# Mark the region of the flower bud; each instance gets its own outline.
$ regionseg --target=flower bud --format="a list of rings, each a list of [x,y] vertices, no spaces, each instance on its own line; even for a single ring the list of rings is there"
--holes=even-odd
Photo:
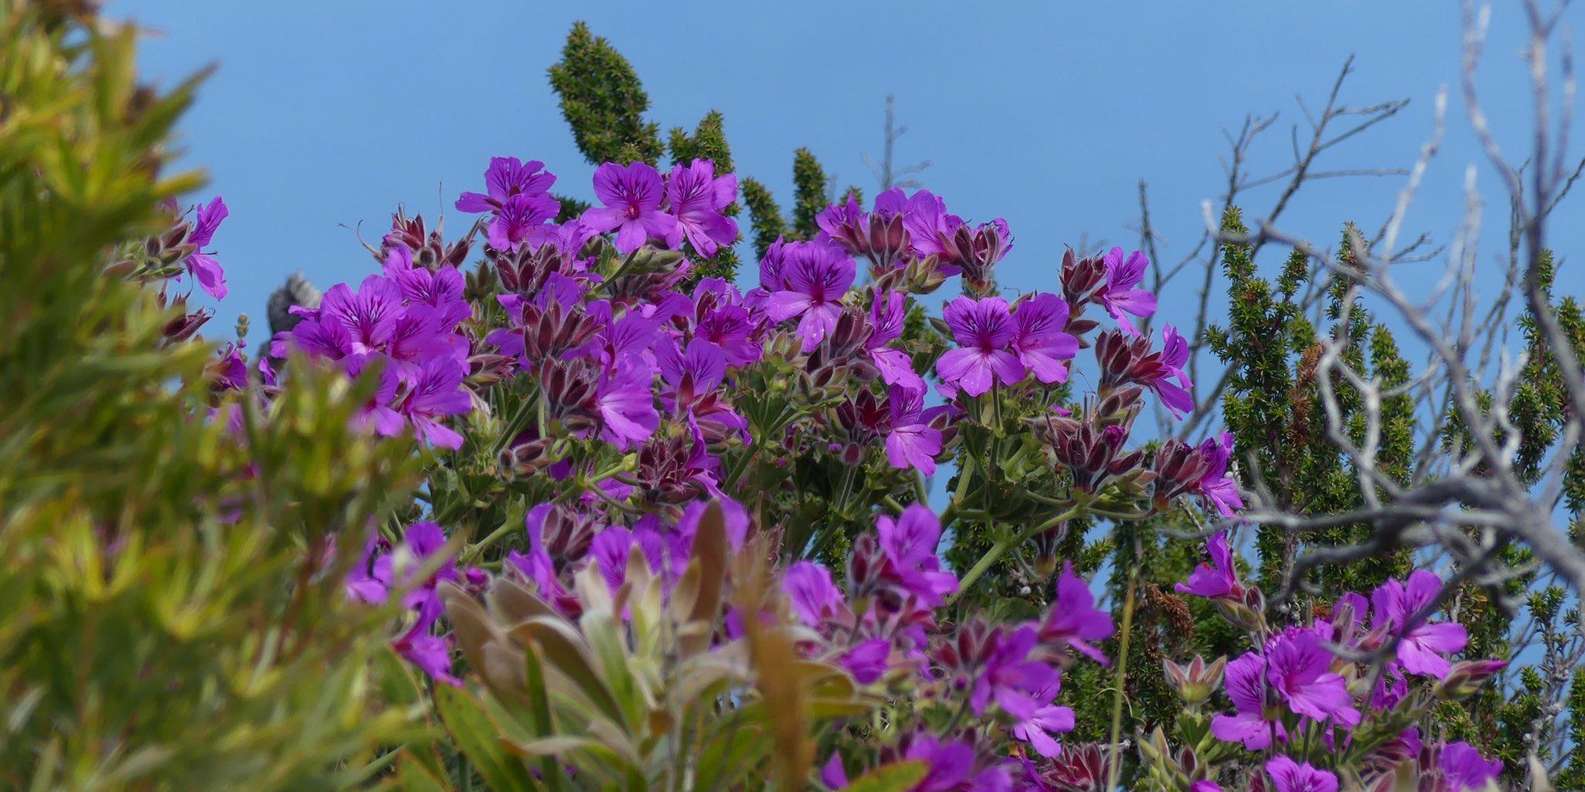
[[[1454,664],[1446,677],[1439,682],[1435,689],[1435,693],[1439,698],[1455,700],[1465,698],[1477,692],[1493,677],[1507,666],[1507,661],[1493,659],[1459,661]]]
[[[1201,656],[1196,656],[1188,665],[1179,665],[1168,659],[1164,661],[1165,676],[1186,704],[1193,705],[1201,704],[1208,700],[1221,683],[1226,664],[1226,657],[1221,657],[1207,665]]]

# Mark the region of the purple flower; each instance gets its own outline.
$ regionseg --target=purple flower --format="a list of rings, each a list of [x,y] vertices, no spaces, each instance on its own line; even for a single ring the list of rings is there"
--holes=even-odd
[[[660,210],[665,191],[659,174],[652,165],[640,161],[624,166],[608,162],[599,167],[594,176],[595,194],[606,206],[586,210],[580,219],[584,224],[601,233],[618,230],[615,246],[624,255],[635,251],[649,239],[662,239],[668,247],[674,247],[680,242],[682,231],[676,218]]]
[[[1503,764],[1500,760],[1487,761],[1476,749],[1467,743],[1461,741],[1446,744],[1440,751],[1438,763],[1446,782],[1450,783],[1453,792],[1474,791],[1484,789],[1489,781],[1495,781],[1502,772]]]
[[[1407,672],[1442,679],[1452,667],[1444,655],[1461,651],[1467,643],[1467,632],[1463,625],[1456,623],[1426,623],[1427,614],[1420,613],[1432,605],[1440,594],[1442,582],[1435,574],[1425,570],[1417,570],[1408,577],[1407,586],[1395,580],[1389,580],[1372,593],[1374,625],[1395,634],[1404,634],[1397,647],[1397,660]],[[1420,623],[1407,629],[1408,621],[1418,616]]]
[[[371,398],[360,407],[352,422],[354,428],[365,431],[371,429],[382,437],[393,437],[399,435],[407,425],[407,419],[392,406],[401,383],[397,365],[380,354],[354,354],[344,359],[347,375],[355,379],[361,376],[368,365],[375,364],[381,367],[379,372],[380,380]]]
[[[952,249],[952,240],[958,228],[963,225],[962,219],[947,212],[944,201],[928,191],[920,190],[906,201],[905,224],[915,252],[920,256],[938,255],[944,263],[940,270],[946,274],[954,274],[958,272]],[[899,191],[890,197],[884,195],[877,198],[877,210],[882,208],[881,197],[888,197],[887,208],[894,208],[894,202],[902,197]]]
[[[1074,572],[1071,561],[1065,563],[1056,586],[1056,598],[1040,626],[1039,633],[1041,641],[1064,643],[1102,665],[1107,665],[1108,661],[1104,654],[1088,642],[1101,640],[1111,635],[1114,628],[1110,615],[1094,607],[1094,596],[1086,582]]]
[[[885,447],[889,463],[895,469],[915,468],[925,475],[932,475],[936,468],[935,458],[942,450],[942,433],[928,423],[923,412],[923,390],[912,390],[894,386],[889,389],[890,427],[885,439]]]
[[[1336,792],[1338,788],[1338,778],[1330,772],[1318,769],[1307,763],[1299,764],[1285,756],[1276,756],[1266,763],[1265,770],[1272,778],[1276,792]]]
[[[952,792],[971,780],[974,769],[974,751],[970,742],[942,742],[930,735],[920,734],[913,737],[905,754],[905,759],[925,761],[929,767],[925,776],[910,792]]]
[[[1227,664],[1224,677],[1226,690],[1235,707],[1234,715],[1217,714],[1211,724],[1211,732],[1217,739],[1228,742],[1241,742],[1247,750],[1263,750],[1272,744],[1274,735],[1278,740],[1286,740],[1286,732],[1282,723],[1267,711],[1265,682],[1266,660],[1257,653],[1249,652]]]
[[[1014,306],[1013,315],[1018,327],[1011,346],[1020,362],[1042,382],[1047,384],[1065,382],[1069,371],[1064,361],[1074,358],[1079,347],[1077,338],[1065,331],[1069,315],[1069,306],[1058,296],[1051,294],[1038,294],[1030,298],[1021,300]]]
[[[1073,731],[1076,724],[1074,711],[1067,707],[1046,703],[1036,709],[1032,715],[1016,724],[1013,729],[1014,737],[1028,743],[1042,756],[1053,759],[1061,754],[1061,746],[1051,734]],[[1060,676],[1051,686],[1038,692],[1035,696],[1036,701],[1051,702],[1060,691]]]
[[[486,173],[487,195],[466,191],[460,196],[455,205],[458,210],[466,213],[500,212],[509,200],[518,195],[541,196],[547,193],[556,180],[555,175],[543,170],[543,163],[539,161],[529,161],[525,163],[514,157],[492,157]]]
[[[1223,788],[1218,784],[1212,781],[1204,780],[1197,780],[1190,784],[1189,792],[1224,792]]]
[[[888,384],[921,391],[925,388],[924,380],[914,371],[911,359],[905,351],[886,346],[901,335],[906,317],[906,295],[895,290],[875,295],[870,314],[871,332],[864,345],[883,381]]]
[[[195,251],[186,258],[185,265],[189,273],[193,275],[203,289],[215,299],[222,299],[229,294],[223,269],[217,260],[202,250],[211,243],[214,234],[223,220],[230,214],[221,196],[216,196],[211,202],[197,210],[197,220],[187,241]]]
[[[970,698],[971,708],[975,715],[982,715],[992,699],[1005,711],[1020,721],[1035,717],[1038,707],[1051,699],[1037,700],[1036,693],[1058,684],[1058,672],[1042,662],[1028,659],[1040,639],[1034,627],[1025,626],[1000,636],[996,646],[977,677]]]
[[[1187,582],[1175,584],[1175,590],[1179,593],[1193,595],[1212,599],[1227,598],[1242,600],[1244,591],[1237,577],[1230,546],[1225,532],[1219,532],[1208,540],[1207,549],[1211,564],[1200,563],[1191,574]]]
[[[800,316],[797,332],[805,352],[812,351],[835,326],[841,313],[841,299],[855,279],[855,262],[840,248],[830,243],[800,242],[787,245],[782,251],[782,260],[778,276],[780,289],[771,290],[765,305],[767,316],[778,322]]]
[[[461,435],[440,423],[439,419],[454,415],[467,414],[472,408],[472,401],[462,382],[466,374],[463,365],[454,358],[449,356],[432,358],[423,364],[409,392],[395,407],[412,422],[416,434],[427,444],[456,451],[464,440]]]
[[[747,421],[740,416],[724,398],[721,387],[725,375],[727,362],[724,350],[709,341],[695,336],[684,350],[678,350],[674,341],[667,340],[660,345],[657,356],[661,376],[666,385],[662,392],[663,401],[672,409],[699,423],[713,437],[723,437],[735,431],[746,444],[750,441]]]
[[[392,645],[398,654],[437,681],[455,687],[462,687],[462,681],[452,673],[451,646],[449,637],[438,637],[416,629],[408,632],[396,640]]]
[[[829,571],[818,562],[800,561],[788,566],[783,577],[783,589],[788,598],[794,613],[809,627],[819,629],[829,620],[836,619],[847,611],[843,594],[834,584]]]
[[[884,638],[876,638],[859,643],[842,655],[840,663],[861,684],[870,684],[880,679],[888,668],[888,660],[891,649],[891,642]]]
[[[1193,385],[1183,367],[1187,362],[1189,350],[1186,342],[1173,325],[1166,323],[1163,327],[1163,345],[1159,355],[1159,371],[1146,382],[1162,402],[1174,415],[1181,416],[1193,411],[1193,400],[1188,390]]]
[[[1207,461],[1207,468],[1200,481],[1199,488],[1202,495],[1224,517],[1231,517],[1244,507],[1236,483],[1226,476],[1234,445],[1234,436],[1229,432],[1224,432],[1216,438],[1208,438],[1200,445],[1200,452]]]
[[[501,251],[515,250],[524,243],[539,244],[551,239],[557,229],[551,223],[559,211],[560,205],[553,197],[518,194],[506,200],[504,204],[494,215],[486,231],[487,239],[491,247]]]
[[[602,420],[601,437],[624,452],[632,445],[646,441],[659,425],[659,416],[655,408],[651,389],[652,373],[648,365],[636,356],[630,356],[617,362],[614,368],[602,374],[597,390],[598,409]]]
[[[1150,262],[1142,251],[1133,251],[1125,260],[1122,248],[1114,247],[1104,257],[1107,274],[1107,284],[1095,297],[1128,336],[1138,335],[1138,331],[1126,314],[1142,318],[1153,315],[1157,306],[1156,297],[1148,291],[1135,288],[1143,279]]]
[[[936,370],[943,380],[971,396],[978,396],[990,390],[993,378],[1004,385],[1014,385],[1025,377],[1025,366],[1009,347],[1017,332],[1007,302],[997,296],[977,300],[960,296],[945,307],[944,317],[960,347],[943,353],[936,363]]]
[[[1343,677],[1330,671],[1332,656],[1313,631],[1291,628],[1271,640],[1266,647],[1267,681],[1285,701],[1292,712],[1319,721],[1332,719],[1351,728],[1360,722],[1360,713],[1354,708]]]
[[[738,228],[736,221],[722,213],[736,198],[737,184],[735,174],[726,174],[719,177],[714,176],[714,163],[710,160],[694,160],[689,166],[678,164],[673,167],[666,184],[666,195],[670,210],[688,241],[701,255],[708,257],[715,254],[719,246],[728,246],[737,240]]]
[[[403,307],[400,287],[391,280],[379,275],[371,275],[361,283],[358,291],[354,292],[344,283],[338,284],[327,291],[322,300],[318,318],[320,323],[331,322],[339,323],[350,337],[350,348],[352,352],[364,353],[381,350],[391,338]]]
[[[887,562],[886,575],[915,597],[926,607],[933,608],[943,603],[944,597],[957,589],[957,580],[953,574],[943,571],[935,549],[940,537],[940,526],[936,515],[926,507],[917,503],[907,507],[896,520],[886,515],[877,516],[876,527],[879,544]]]

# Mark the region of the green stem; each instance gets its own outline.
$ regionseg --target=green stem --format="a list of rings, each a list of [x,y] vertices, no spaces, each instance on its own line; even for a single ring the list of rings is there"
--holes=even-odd
[[[1138,568],[1136,564],[1131,571],[1125,598],[1121,627],[1119,653],[1110,734],[1110,748],[1108,754],[1108,774],[1107,789],[1116,789],[1121,769],[1121,758],[1119,754],[1119,746],[1126,678],[1126,672],[1131,625],[1134,610]]]
[[[950,605],[958,599],[1010,549],[1045,531],[1054,527],[1065,521],[1073,519],[1083,513],[1084,505],[1074,504],[1068,509],[1044,522],[997,542],[960,580],[958,590],[946,600],[946,604]]]
[[[476,558],[486,549],[516,529],[522,519],[514,520],[509,516],[505,522],[491,533],[470,547],[460,555],[459,561],[466,565]]]
[[[534,398],[526,398],[519,404],[517,409],[508,421],[501,434],[493,445],[491,451],[491,457],[495,458],[499,456],[516,436],[526,427],[532,409],[539,400],[536,393]]]
[[[974,467],[972,455],[965,455],[962,460],[958,476],[958,483],[952,499],[939,517],[943,532],[959,514],[966,498]]]

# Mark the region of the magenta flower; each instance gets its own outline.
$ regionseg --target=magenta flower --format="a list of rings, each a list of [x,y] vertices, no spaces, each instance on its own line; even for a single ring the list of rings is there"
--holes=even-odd
[[[600,233],[617,230],[616,249],[624,255],[633,252],[650,239],[662,239],[668,248],[677,246],[683,234],[676,218],[659,209],[665,192],[660,175],[653,166],[640,161],[624,166],[608,162],[599,167],[594,176],[595,194],[606,206],[586,210],[580,219],[584,224]]]
[[[399,637],[392,645],[398,654],[438,682],[455,687],[462,687],[462,681],[452,673],[451,645],[449,637],[432,636],[425,631],[414,629]]]
[[[651,387],[652,373],[649,367],[636,356],[631,356],[617,362],[614,368],[603,373],[597,390],[598,408],[602,421],[601,437],[624,452],[633,445],[647,440],[659,425],[659,416],[655,408]]]
[[[1189,352],[1187,343],[1172,324],[1164,324],[1163,329],[1163,344],[1159,358],[1160,371],[1145,384],[1154,391],[1165,406],[1175,415],[1181,416],[1193,411],[1193,399],[1188,389],[1193,386],[1183,367],[1187,362]]]
[[[841,300],[855,279],[855,262],[840,248],[832,244],[815,242],[800,242],[787,245],[782,251],[782,261],[778,276],[781,288],[770,292],[765,305],[766,314],[777,323],[796,317],[800,319],[797,330],[805,353],[812,351],[836,325],[841,312]]]
[[[1030,298],[1019,301],[1012,309],[1017,328],[1012,347],[1020,362],[1042,382],[1048,384],[1066,382],[1068,375],[1066,361],[1074,358],[1079,347],[1077,338],[1065,331],[1069,315],[1069,306],[1058,296],[1051,294],[1037,294]]]
[[[1037,700],[1036,693],[1059,684],[1058,672],[1044,663],[1028,658],[1039,641],[1039,635],[1033,627],[1025,626],[1001,635],[995,647],[977,677],[970,698],[970,706],[975,715],[982,715],[992,699],[1005,711],[1020,721],[1033,718],[1041,705],[1051,699]]]
[[[1409,576],[1407,586],[1395,580],[1389,580],[1377,589],[1372,596],[1374,622],[1378,628],[1385,627],[1391,634],[1404,633],[1397,649],[1397,660],[1407,672],[1442,679],[1452,667],[1444,655],[1461,651],[1467,643],[1467,632],[1463,625],[1456,623],[1426,623],[1427,614],[1420,613],[1436,601],[1443,584],[1435,574],[1425,570],[1417,570]],[[1418,618],[1421,622],[1408,628],[1408,620]]]
[[[1128,314],[1142,318],[1153,315],[1157,306],[1156,297],[1149,292],[1135,287],[1142,281],[1150,263],[1142,251],[1133,251],[1125,260],[1122,248],[1114,247],[1104,257],[1107,274],[1107,283],[1094,297],[1115,320],[1124,333],[1130,336],[1138,335],[1138,331],[1129,319]]]
[[[1216,438],[1208,438],[1200,445],[1200,452],[1207,461],[1207,468],[1200,481],[1199,488],[1202,495],[1223,517],[1231,517],[1244,507],[1237,484],[1226,476],[1234,445],[1234,436],[1229,432],[1224,432]]]
[[[1074,572],[1071,561],[1065,563],[1056,587],[1056,598],[1040,626],[1039,635],[1043,643],[1063,643],[1104,666],[1110,663],[1104,654],[1089,642],[1108,638],[1115,629],[1110,615],[1094,607],[1095,598],[1087,583]]]
[[[230,213],[221,196],[216,196],[210,203],[198,208],[196,223],[186,241],[193,246],[195,252],[189,255],[184,263],[189,273],[193,275],[203,289],[215,299],[223,299],[228,293],[223,268],[213,256],[203,251],[212,241],[215,232],[221,223]]]
[[[958,388],[970,396],[979,396],[990,390],[993,379],[1004,385],[1014,385],[1025,377],[1025,366],[1010,347],[1017,331],[1006,301],[996,296],[977,300],[966,297],[959,297],[945,307],[944,317],[960,347],[943,353],[936,363],[936,370],[945,382]]]
[[[907,199],[904,225],[908,232],[914,250],[918,256],[938,255],[942,262],[941,271],[946,274],[956,274],[958,270],[953,254],[952,242],[958,228],[963,225],[962,219],[947,212],[944,201],[928,191],[920,190]],[[901,198],[901,190],[890,196],[884,195],[877,198],[877,211],[882,208],[881,198],[887,198],[886,208],[895,208],[895,202]]]
[[[1319,721],[1331,719],[1351,728],[1360,722],[1360,713],[1354,708],[1343,677],[1330,671],[1333,657],[1313,631],[1291,628],[1271,640],[1266,647],[1267,680],[1271,686],[1285,701],[1292,712]]]
[[[1276,756],[1266,763],[1265,770],[1271,776],[1276,792],[1336,792],[1338,788],[1338,779],[1332,772],[1318,769],[1307,763],[1299,764],[1285,756]]]
[[[876,295],[872,303],[870,315],[871,332],[864,345],[885,384],[899,386],[912,390],[924,391],[925,381],[914,371],[912,361],[906,352],[887,346],[890,342],[901,336],[907,312],[905,294],[897,291],[889,291]]]
[[[891,649],[891,642],[884,638],[876,638],[861,642],[842,655],[840,663],[854,678],[858,683],[867,685],[879,680],[885,673],[889,665],[888,660]]]
[[[728,246],[736,241],[738,233],[736,221],[722,212],[737,198],[737,183],[735,175],[729,173],[716,178],[713,164],[711,160],[694,160],[689,166],[678,164],[673,167],[666,184],[666,196],[670,209],[688,242],[704,257],[714,256],[719,246]]]
[[[1266,661],[1260,654],[1249,652],[1228,663],[1225,670],[1225,688],[1235,707],[1233,715],[1219,714],[1212,719],[1211,732],[1217,739],[1227,742],[1241,742],[1247,750],[1263,750],[1271,745],[1275,739],[1285,741],[1287,736],[1283,724],[1267,710],[1265,681]]]
[[[907,507],[896,520],[887,515],[878,516],[876,521],[877,537],[887,563],[883,574],[915,597],[926,607],[933,608],[942,604],[946,595],[957,589],[957,579],[952,573],[943,571],[935,550],[941,534],[937,516],[926,507],[917,503]]]
[[[1487,761],[1475,748],[1461,741],[1446,744],[1440,751],[1438,765],[1442,772],[1445,782],[1451,785],[1452,792],[1476,791],[1485,789],[1488,782],[1495,781],[1502,772],[1503,764],[1500,760]]]
[[[391,280],[379,275],[370,275],[361,283],[358,291],[354,292],[344,283],[335,285],[324,294],[319,311],[319,323],[337,322],[350,334],[350,351],[361,353],[380,351],[393,335],[403,305],[400,288]]]
[[[1175,592],[1213,599],[1224,598],[1243,600],[1244,590],[1238,579],[1226,533],[1219,532],[1208,540],[1207,549],[1211,564],[1200,563],[1194,570],[1186,583],[1175,584]]]
[[[1212,781],[1204,780],[1199,780],[1194,782],[1190,785],[1189,792],[1224,792],[1223,788],[1218,784]]]
[[[787,595],[794,613],[809,627],[819,629],[829,621],[840,617],[848,611],[842,592],[834,585],[829,570],[819,563],[807,561],[798,561],[789,566],[783,574],[783,590]]]
[[[465,191],[454,204],[458,210],[467,213],[500,212],[509,200],[517,195],[542,196],[547,193],[556,180],[555,175],[543,170],[543,163],[539,161],[522,162],[517,157],[492,157],[486,173],[487,195]]]
[[[942,450],[942,432],[928,424],[923,411],[923,390],[911,390],[894,386],[889,389],[890,426],[885,439],[886,454],[891,467],[898,469],[913,467],[925,475],[932,475],[936,468],[935,458]]]
[[[1052,733],[1063,733],[1072,731],[1076,724],[1074,711],[1067,707],[1046,703],[1036,709],[1033,714],[1017,723],[1013,729],[1014,737],[1028,743],[1042,756],[1053,759],[1061,754],[1061,747]],[[1060,691],[1060,676],[1057,676],[1051,686],[1036,693],[1035,700],[1041,702],[1051,702]]]
[[[491,247],[501,251],[515,250],[525,243],[537,245],[551,239],[558,229],[551,224],[559,211],[560,205],[553,197],[518,194],[506,200],[500,210],[496,212],[486,230],[487,239]]]
[[[455,450],[461,447],[463,439],[460,434],[440,423],[441,418],[468,413],[472,408],[472,402],[468,392],[462,385],[466,372],[462,364],[453,357],[443,356],[430,359],[423,364],[409,391],[396,405],[396,409],[410,420],[418,436],[429,445]]]

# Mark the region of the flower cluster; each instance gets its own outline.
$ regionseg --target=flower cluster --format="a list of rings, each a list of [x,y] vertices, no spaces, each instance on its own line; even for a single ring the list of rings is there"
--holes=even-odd
[[[1141,252],[1063,257],[1059,291],[1000,297],[993,271],[1013,247],[1006,222],[967,223],[930,192],[885,191],[867,211],[855,198],[820,212],[813,238],[776,240],[761,259],[754,288],[693,276],[690,256],[711,256],[736,242],[736,178],[705,159],[676,163],[666,173],[644,162],[600,165],[591,185],[600,204],[566,220],[543,163],[498,156],[485,172],[486,192],[462,194],[455,207],[481,217],[459,242],[398,213],[378,252],[381,270],[354,287],[338,284],[270,344],[273,359],[296,353],[328,361],[353,377],[378,366],[378,383],[358,422],[381,436],[411,432],[427,445],[456,451],[402,536],[374,536],[346,584],[353,599],[378,604],[400,591],[407,618],[394,649],[439,682],[460,682],[444,599],[527,591],[537,612],[569,623],[603,612],[638,639],[653,608],[693,602],[715,626],[687,640],[720,651],[785,618],[801,660],[841,670],[854,686],[915,701],[884,744],[820,756],[824,784],[839,789],[855,774],[914,759],[927,767],[917,790],[1100,788],[1112,759],[1097,744],[1063,744],[1079,723],[1062,681],[1077,664],[1110,665],[1104,648],[1115,626],[1071,561],[1038,564],[1017,617],[968,611],[960,600],[1002,556],[1045,542],[1075,516],[1156,515],[1186,508],[1231,521],[1245,505],[1231,470],[1236,439],[1224,433],[1195,444],[1166,439],[1148,453],[1132,429],[1150,394],[1177,417],[1194,411],[1186,338],[1164,323],[1158,348],[1147,333],[1156,298],[1141,287],[1150,265]],[[1185,748],[1170,759],[1184,786],[1216,790],[1217,770],[1239,749],[1263,754],[1241,766],[1280,790],[1329,789],[1338,768],[1316,746],[1334,746],[1382,766],[1389,751],[1420,762],[1417,732],[1366,745],[1364,729],[1493,671],[1448,657],[1464,648],[1457,626],[1427,621],[1441,583],[1425,572],[1375,591],[1369,630],[1364,597],[1346,596],[1327,620],[1268,628],[1263,594],[1240,581],[1226,534],[1177,592],[1211,599],[1250,636],[1250,651],[1232,659],[1166,667],[1190,708],[1208,707],[1219,689],[1231,704],[1201,724],[1225,748],[1211,760]],[[725,554],[779,558],[774,602],[698,601],[701,534],[718,507]],[[939,547],[972,511],[973,519],[1020,526],[966,570],[945,563]],[[928,477],[949,460],[958,463],[958,490],[940,514],[925,506]],[[1452,745],[1425,749],[1446,778],[1468,778],[1474,762]],[[964,292],[924,322],[918,299],[957,276]],[[1082,348],[1094,353],[1095,390],[1075,397],[1066,389]],[[216,370],[217,387],[244,388],[249,374],[235,349]],[[478,524],[491,520],[459,557],[441,525]],[[465,277],[460,270],[480,229],[483,264]],[[1170,751],[1139,745],[1142,760],[1165,762]],[[260,374],[268,388],[284,387],[266,359]]]

